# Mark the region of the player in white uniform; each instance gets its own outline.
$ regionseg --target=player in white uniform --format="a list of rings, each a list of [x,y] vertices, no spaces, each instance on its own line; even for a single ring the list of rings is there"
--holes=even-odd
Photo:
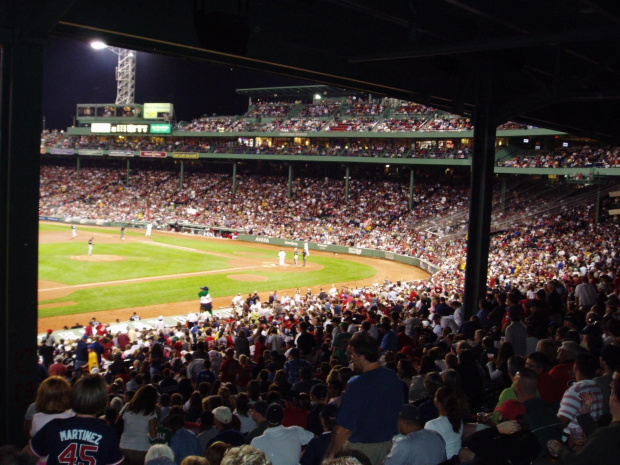
[[[150,237],[152,232],[152,225],[153,224],[149,223],[146,226],[146,232],[145,236],[148,237]]]
[[[309,246],[307,241],[305,241],[304,244],[304,250],[307,256],[309,256],[310,255],[309,250]]]
[[[91,237],[88,242],[88,255],[91,256],[92,256],[93,248],[93,238]]]
[[[77,236],[77,229],[76,225],[73,224],[71,225],[72,239],[75,239]]]
[[[279,266],[284,266],[286,255],[285,251],[282,249],[281,248],[278,254],[279,260]]]
[[[297,248],[295,248],[294,253],[294,264],[297,265],[298,265],[298,261],[299,253]]]

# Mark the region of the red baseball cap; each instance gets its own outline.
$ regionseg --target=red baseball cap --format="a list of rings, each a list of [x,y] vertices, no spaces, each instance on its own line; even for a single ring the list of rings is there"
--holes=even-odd
[[[497,407],[495,409],[496,412],[500,412],[504,417],[509,420],[521,420],[525,419],[526,413],[526,409],[525,405],[521,402],[517,400],[507,400]]]

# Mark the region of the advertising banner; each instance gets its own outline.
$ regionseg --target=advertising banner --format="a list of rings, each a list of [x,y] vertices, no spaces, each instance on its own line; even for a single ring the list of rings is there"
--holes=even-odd
[[[120,157],[132,157],[134,156],[134,152],[130,150],[109,150],[108,153],[109,156]]]
[[[173,158],[178,159],[199,159],[199,153],[189,152],[174,152],[172,155]]]
[[[141,151],[140,153],[140,157],[151,158],[166,158],[167,156],[167,152],[151,151]]]
[[[79,155],[94,156],[101,156],[104,154],[104,150],[98,149],[79,149],[78,152]]]
[[[50,150],[50,154],[61,155],[72,155],[76,152],[75,151],[74,149],[62,148],[53,148]]]

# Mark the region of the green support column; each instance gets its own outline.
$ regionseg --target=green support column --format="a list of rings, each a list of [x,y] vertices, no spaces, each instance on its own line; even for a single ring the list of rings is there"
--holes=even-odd
[[[232,191],[233,195],[236,195],[237,187],[237,164],[235,161],[233,164],[232,184]]]
[[[76,171],[77,179],[79,182],[80,178],[81,160],[81,159],[79,155],[78,155],[76,159],[77,170]]]
[[[506,209],[506,184],[507,184],[506,180],[506,176],[502,176],[502,182],[501,201],[501,209],[503,213]]]
[[[128,158],[126,162],[126,186],[129,186],[130,184],[130,159]]]
[[[35,8],[32,2],[13,2],[20,14],[2,19],[4,27],[12,27],[15,32],[4,34],[5,40],[0,51],[0,135],[0,254],[0,348],[0,445],[13,444],[20,449],[27,444],[27,437],[22,434],[25,410],[35,400],[38,384],[37,326],[38,322],[37,276],[38,264],[38,216],[43,67],[43,40],[23,39],[23,31],[32,19],[30,10]],[[67,225],[66,233],[69,238],[70,230]]]
[[[479,299],[485,295],[486,290],[492,202],[495,148],[496,121],[493,116],[492,96],[493,70],[489,64],[481,64],[478,68],[476,101],[473,115],[474,135],[474,150],[472,159],[470,208],[468,232],[468,241],[464,297],[465,320],[469,318],[477,309]]]
[[[409,197],[409,202],[408,207],[409,211],[412,211],[413,207],[414,184],[415,178],[415,170],[412,168],[410,171],[410,176]]]
[[[349,199],[349,189],[350,171],[350,167],[348,166],[346,167],[345,184],[345,203],[348,203]]]
[[[293,175],[293,173],[292,164],[289,164],[288,171],[288,187],[287,198],[292,198]]]
[[[184,160],[180,160],[180,189],[181,191],[184,187]]]

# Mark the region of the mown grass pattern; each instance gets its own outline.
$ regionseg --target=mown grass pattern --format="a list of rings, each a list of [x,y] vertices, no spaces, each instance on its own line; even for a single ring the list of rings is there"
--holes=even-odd
[[[250,243],[231,241],[207,241],[192,240],[191,236],[172,237],[162,236],[153,236],[153,242],[189,248],[194,250],[184,250],[131,241],[120,244],[97,243],[95,236],[95,254],[115,255],[124,256],[126,260],[110,262],[91,262],[72,260],[70,256],[87,254],[87,245],[83,242],[69,240],[70,232],[67,225],[40,224],[41,231],[66,231],[68,240],[64,242],[39,244],[39,279],[58,282],[68,285],[95,283],[205,271],[215,272],[205,276],[174,277],[147,282],[114,284],[101,287],[80,289],[65,297],[41,301],[40,304],[67,302],[68,305],[39,310],[39,316],[44,317],[190,301],[195,300],[195,305],[188,303],[188,312],[198,308],[197,292],[201,286],[209,285],[213,297],[233,295],[240,291],[244,295],[254,291],[265,292],[284,289],[359,280],[374,276],[377,272],[374,267],[336,258],[312,255],[309,260],[323,266],[322,270],[299,273],[291,273],[278,267],[272,269],[229,271],[234,267],[233,260],[245,257],[238,252],[251,252],[252,258],[277,263],[277,247],[271,251],[252,247]],[[252,274],[267,277],[268,281],[256,281],[248,282],[232,280],[227,277],[234,274]],[[78,227],[80,236],[93,233],[117,235],[116,229]],[[144,236],[137,231],[126,230],[126,235]],[[225,258],[208,252],[231,255]],[[288,258],[292,262],[292,248]]]

